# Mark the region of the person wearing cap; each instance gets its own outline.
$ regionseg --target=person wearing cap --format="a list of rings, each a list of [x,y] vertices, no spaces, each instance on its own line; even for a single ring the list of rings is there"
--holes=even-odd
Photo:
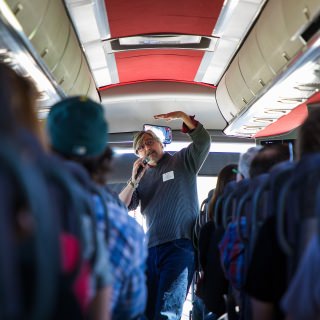
[[[110,299],[112,319],[143,319],[146,302],[145,260],[147,251],[142,228],[128,213],[127,209],[117,196],[111,193],[106,186],[106,174],[109,170],[112,152],[108,147],[108,127],[102,106],[85,97],[72,97],[59,102],[51,108],[47,121],[48,133],[52,149],[65,159],[74,161],[83,166],[99,190],[99,196],[93,194],[97,223],[97,230],[104,230],[106,237],[113,277],[112,294]],[[107,217],[104,208],[106,203]],[[105,202],[101,202],[101,195]]]
[[[147,274],[148,298],[146,316],[150,319],[180,319],[184,303],[194,272],[194,249],[192,243],[192,230],[199,211],[199,206],[197,194],[197,175],[208,154],[210,146],[210,137],[208,133],[200,123],[180,110],[166,114],[154,115],[155,119],[173,120],[178,119],[183,121],[183,131],[189,134],[192,142],[189,146],[172,155],[163,151],[163,144],[152,131],[141,131],[134,136],[133,147],[139,158],[133,163],[132,175],[127,185],[120,193],[120,197],[126,204],[130,210],[135,209],[141,203],[141,213],[146,217],[148,245]]]

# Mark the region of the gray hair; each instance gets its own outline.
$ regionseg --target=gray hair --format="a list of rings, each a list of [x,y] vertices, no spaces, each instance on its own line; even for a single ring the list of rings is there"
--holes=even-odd
[[[238,166],[238,170],[241,175],[245,178],[249,178],[250,177],[249,172],[250,167],[253,159],[262,147],[263,146],[256,146],[248,149],[245,153],[241,154],[239,159]]]
[[[161,144],[162,144],[162,142],[158,136],[151,130],[146,130],[148,131],[141,131],[136,133],[133,138],[133,148],[135,153],[138,154],[137,149],[143,139],[144,134],[147,134],[153,138],[151,139],[153,139]]]

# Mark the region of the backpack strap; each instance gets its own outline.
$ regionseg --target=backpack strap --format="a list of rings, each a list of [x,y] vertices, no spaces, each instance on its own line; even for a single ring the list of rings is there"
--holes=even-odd
[[[16,209],[7,201],[23,201],[32,215],[35,223],[33,238],[35,271],[35,290],[34,303],[31,307],[29,316],[33,319],[44,319],[48,318],[54,309],[54,299],[57,291],[57,279],[59,271],[59,248],[58,235],[55,218],[50,206],[49,196],[44,179],[38,171],[33,162],[28,159],[19,160],[22,156],[21,151],[10,146],[9,141],[3,140],[0,143],[1,147],[0,152],[0,159],[1,166],[6,173],[11,184],[15,186],[14,193],[3,199],[0,214],[2,217],[4,224],[10,231],[1,236],[8,236],[6,244],[11,247],[16,245],[11,241],[14,239],[12,228],[12,218],[16,213]],[[15,288],[4,292],[5,295],[9,293],[7,297],[14,305],[21,306],[22,300],[19,296],[19,289]],[[16,279],[5,279],[2,273],[0,287],[10,285],[17,286]],[[11,276],[16,274],[18,266],[17,260],[14,259],[6,262],[13,266]],[[2,246],[1,254],[5,254],[9,260],[10,256]],[[5,313],[10,312],[10,303],[2,311]],[[15,299],[10,293],[14,289],[18,295]],[[21,307],[22,316],[26,316]]]

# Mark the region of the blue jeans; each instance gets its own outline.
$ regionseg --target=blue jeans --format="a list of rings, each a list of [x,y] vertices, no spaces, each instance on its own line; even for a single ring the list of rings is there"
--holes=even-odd
[[[147,277],[148,297],[146,315],[149,320],[167,319],[174,320],[180,319],[182,312],[185,299],[193,277],[194,269],[194,250],[191,240],[185,239],[179,239],[150,248],[148,253],[147,266]]]

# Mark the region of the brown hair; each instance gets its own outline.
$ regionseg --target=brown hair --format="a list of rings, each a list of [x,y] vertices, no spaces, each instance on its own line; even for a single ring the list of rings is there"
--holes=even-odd
[[[223,192],[226,185],[228,183],[231,181],[236,180],[237,166],[236,164],[230,164],[226,166],[219,172],[216,187],[212,197],[209,203],[208,212],[208,216],[209,220],[213,220],[214,216],[214,209],[216,202],[218,198]]]
[[[309,153],[318,152],[320,151],[320,110],[315,108],[309,111],[309,115],[301,126],[299,132],[297,142],[297,154],[299,158],[305,154]]]
[[[85,157],[67,156],[63,155],[63,157],[69,160],[74,161],[82,165],[86,170],[89,174],[92,179],[97,183],[104,186],[107,182],[107,177],[111,169],[111,164],[113,153],[112,149],[108,146],[101,155],[94,157]],[[56,153],[61,154],[55,150],[54,150]]]
[[[28,79],[19,75],[12,69],[8,66],[0,62],[0,67],[1,83],[7,85],[1,86],[1,99],[2,103],[6,103],[9,108],[8,112],[11,113],[11,118],[13,118],[16,125],[24,128],[35,134],[39,138],[41,138],[40,127],[37,117],[36,110],[36,99],[38,94],[34,84]],[[8,121],[8,119],[4,119],[4,121]]]
[[[0,62],[0,96],[1,106],[0,129],[0,135],[7,136],[11,139],[16,138],[16,134],[19,133],[21,128],[25,129],[40,138],[39,133],[39,128],[37,120],[35,108],[36,96],[36,90],[33,84],[27,79],[19,75],[11,68],[7,65]],[[32,235],[36,224],[32,215],[30,205],[18,190],[14,190],[16,191],[15,197],[14,212],[12,223],[15,236],[20,240],[25,239]],[[20,152],[26,150],[23,146]]]
[[[253,159],[250,167],[249,172],[250,178],[255,177],[263,173],[267,173],[275,164],[288,160],[289,160],[290,156],[289,148],[287,144],[274,144],[268,145],[263,147],[256,155]]]

